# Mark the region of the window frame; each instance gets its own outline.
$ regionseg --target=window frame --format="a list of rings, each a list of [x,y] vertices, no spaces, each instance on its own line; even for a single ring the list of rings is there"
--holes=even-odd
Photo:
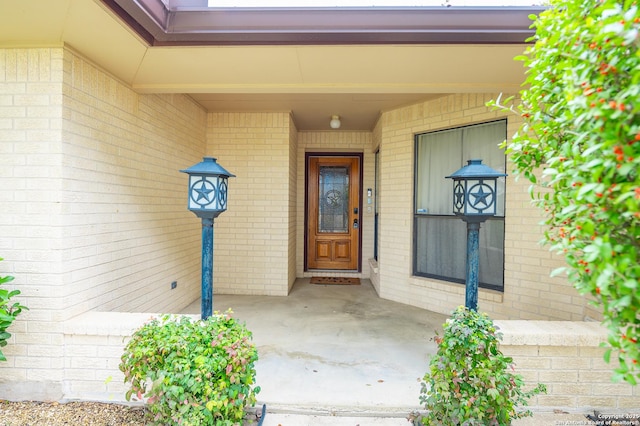
[[[457,216],[453,214],[453,206],[451,209],[451,214],[434,214],[423,212],[418,212],[418,176],[419,162],[418,155],[419,151],[418,147],[420,137],[424,135],[448,131],[461,130],[470,127],[495,123],[503,122],[505,131],[504,140],[507,139],[508,120],[505,118],[495,120],[452,127],[418,133],[414,134],[414,140],[413,201],[412,212],[413,218],[412,241],[412,275],[418,277],[429,278],[459,284],[465,285],[465,279],[462,279],[418,271],[418,221],[426,217],[457,220],[466,228],[463,221]],[[502,222],[502,266],[501,270],[502,278],[502,285],[493,284],[480,281],[478,284],[480,288],[504,292],[505,282],[504,278],[505,270],[505,254],[506,230],[505,226],[506,218],[506,202],[507,184],[505,180],[504,191],[505,197],[500,201],[504,204],[503,215],[498,215],[488,218],[486,222],[497,221]],[[507,156],[505,152],[504,159],[504,166],[506,171],[507,160]],[[466,249],[460,257],[466,260]],[[450,171],[452,174],[455,170]]]

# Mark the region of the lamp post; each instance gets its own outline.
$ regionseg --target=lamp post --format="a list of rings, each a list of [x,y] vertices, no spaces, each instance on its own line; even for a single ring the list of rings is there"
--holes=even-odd
[[[189,174],[189,186],[188,209],[202,219],[202,267],[201,296],[201,318],[206,319],[212,315],[213,305],[213,224],[216,217],[227,209],[227,182],[229,177],[236,177],[216,162],[216,158],[210,157],[204,157],[202,162],[180,171]]]
[[[467,223],[467,240],[465,305],[468,309],[477,310],[478,289],[479,253],[479,234],[480,224],[496,214],[497,178],[508,176],[482,164],[480,159],[472,159],[466,165],[446,178],[453,179],[453,212]]]

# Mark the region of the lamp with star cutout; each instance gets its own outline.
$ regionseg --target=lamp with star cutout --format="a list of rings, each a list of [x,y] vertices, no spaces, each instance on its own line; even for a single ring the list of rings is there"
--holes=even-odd
[[[507,176],[482,163],[480,159],[468,160],[468,164],[446,178],[453,179],[453,212],[464,220],[467,226],[467,244],[465,290],[465,307],[472,310],[477,310],[478,298],[479,263],[479,232],[481,223],[496,213],[497,178]]]
[[[214,218],[227,209],[227,199],[228,177],[235,177],[216,162],[216,158],[210,157],[204,157],[203,161],[187,169],[180,171],[189,174],[189,188],[188,209],[193,212],[199,217],[204,218]]]
[[[202,249],[201,300],[201,318],[205,320],[213,315],[213,269],[213,238],[214,234],[213,229],[214,219],[227,209],[227,185],[228,177],[235,177],[216,162],[216,158],[204,156],[203,161],[189,168],[180,171],[189,174],[188,201],[188,209],[194,213],[202,220]]]
[[[506,176],[506,174],[498,172],[486,165],[482,165],[482,160],[475,159],[467,161],[469,163],[451,175],[446,177],[453,179],[453,212],[457,215],[469,217],[477,217],[494,216],[496,213],[497,178]]]

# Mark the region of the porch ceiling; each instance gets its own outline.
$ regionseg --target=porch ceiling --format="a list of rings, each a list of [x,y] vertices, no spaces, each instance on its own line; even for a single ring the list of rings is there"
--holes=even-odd
[[[328,39],[318,44],[308,40],[309,34],[297,39],[295,30],[275,44],[244,44],[240,42],[205,42],[183,36],[179,42],[163,41],[131,21],[129,25],[111,8],[115,2],[99,0],[22,0],[0,2],[0,46],[9,47],[60,46],[64,44],[78,51],[141,93],[188,93],[208,111],[291,111],[299,130],[329,130],[328,122],[332,114],[341,115],[343,124],[341,130],[371,130],[381,112],[436,97],[447,93],[517,91],[524,77],[523,67],[512,58],[522,53],[524,46],[513,41],[516,33],[526,39],[526,26],[522,22],[487,37],[487,30],[469,22],[468,13],[462,20],[469,28],[457,28],[458,37],[472,30],[478,35],[468,34],[459,40],[442,38],[440,42],[424,39],[397,41],[404,31],[420,32],[420,28],[405,29],[399,24],[394,27],[395,36],[380,34],[375,38],[370,34],[360,41],[342,29],[326,30],[335,38],[342,32],[344,44]],[[517,8],[515,16],[525,16],[541,9]],[[149,1],[117,0],[122,4],[143,4]],[[456,32],[455,28],[443,29],[441,24],[438,33]],[[202,38],[202,28],[191,32]],[[470,44],[474,37],[484,44]],[[372,32],[369,25],[355,24]],[[500,43],[500,32],[504,33],[504,43]],[[242,32],[233,36],[242,41]],[[436,25],[432,18],[426,25]],[[182,30],[188,21],[181,20]],[[449,19],[445,13],[438,19]]]

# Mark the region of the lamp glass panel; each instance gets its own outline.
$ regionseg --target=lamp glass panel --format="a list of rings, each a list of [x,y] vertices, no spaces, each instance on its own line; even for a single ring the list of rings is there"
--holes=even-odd
[[[228,188],[227,184],[228,180],[226,177],[218,176],[217,178],[218,184],[217,199],[218,205],[218,209],[222,210],[226,210],[227,206],[227,202]]]
[[[190,175],[189,180],[189,210],[219,210],[218,193],[218,184],[217,177],[212,177],[200,175]],[[225,199],[226,197],[226,188],[225,190]]]
[[[458,180],[453,180],[453,210],[454,214],[464,214],[465,210],[466,194],[466,190],[465,186],[464,181]]]
[[[496,179],[468,179],[466,182],[466,214],[471,215],[495,215]]]

